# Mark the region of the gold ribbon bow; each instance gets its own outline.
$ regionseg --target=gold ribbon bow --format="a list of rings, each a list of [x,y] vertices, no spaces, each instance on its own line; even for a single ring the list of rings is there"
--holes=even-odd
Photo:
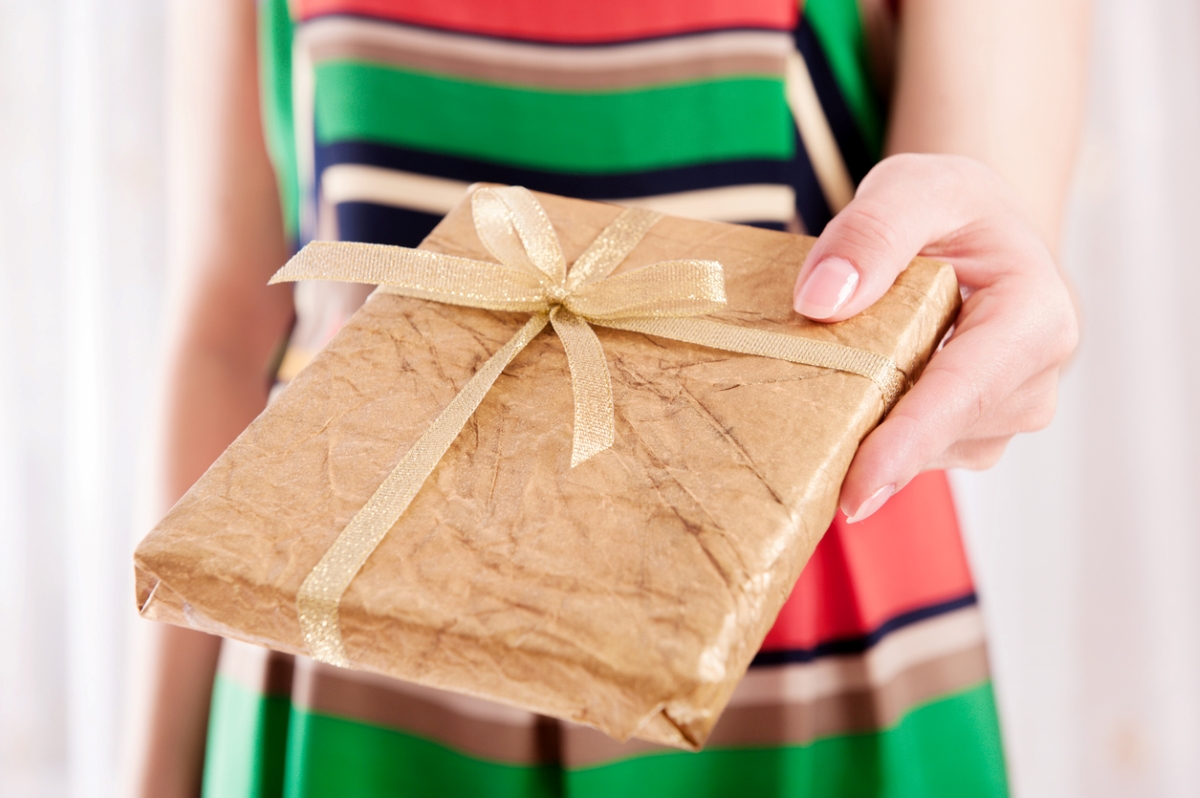
[[[568,270],[557,236],[541,205],[526,188],[479,188],[471,197],[478,236],[497,262],[480,261],[422,250],[358,243],[314,242],[307,245],[272,278],[271,283],[310,279],[352,281],[379,285],[379,291],[475,308],[533,313],[524,326],[479,369],[402,459],[339,536],[303,582],[297,596],[298,614],[309,653],[316,659],[348,668],[337,611],[343,594],[366,561],[405,510],[504,369],[549,322],[563,342],[574,394],[572,468],[611,446],[614,439],[613,399],[608,368],[594,325],[639,332],[708,347],[850,372],[869,378],[880,388],[885,408],[890,407],[907,383],[904,374],[887,358],[864,350],[694,318],[725,306],[722,266],[715,261],[673,260],[611,275],[662,215],[639,209],[626,209],[595,240]]]

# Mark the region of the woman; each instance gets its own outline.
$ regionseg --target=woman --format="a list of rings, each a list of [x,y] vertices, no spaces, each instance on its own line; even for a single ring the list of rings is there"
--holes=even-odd
[[[1076,316],[1053,262],[1081,107],[1084,2],[907,0],[898,11],[868,0],[810,0],[800,12],[787,0],[612,0],[603,4],[461,0],[262,0],[257,13],[247,0],[222,0],[185,9],[191,70],[184,70],[187,127],[196,137],[185,187],[192,206],[179,224],[191,285],[174,353],[166,446],[169,500],[177,498],[266,403],[268,366],[283,339],[289,345],[275,376],[285,382],[364,299],[355,288],[303,284],[295,293],[265,285],[293,246],[316,237],[415,245],[470,181],[505,182],[568,195],[630,202],[688,215],[822,233],[795,285],[795,311],[820,321],[841,321],[871,305],[918,252],[952,262],[968,295],[954,335],[912,390],[862,445],[843,484],[840,515],[820,546],[704,753],[687,754],[612,743],[595,732],[517,711],[226,643],[213,690],[220,641],[180,629],[158,629],[137,794],[194,795],[203,776],[207,795],[634,794],[1004,796],[1006,778],[974,594],[941,468],[991,466],[1014,434],[1049,423],[1059,371],[1076,344]],[[898,28],[894,84],[886,51],[893,22]],[[889,117],[879,101],[891,83]]]

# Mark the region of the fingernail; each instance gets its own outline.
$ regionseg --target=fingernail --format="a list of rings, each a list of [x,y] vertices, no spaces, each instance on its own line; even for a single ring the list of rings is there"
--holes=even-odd
[[[794,308],[796,312],[813,319],[824,319],[833,315],[844,306],[854,293],[860,279],[859,274],[850,262],[842,258],[830,257],[819,262],[798,289],[794,298]]]
[[[879,489],[860,506],[857,511],[847,518],[847,523],[857,523],[866,519],[880,509],[887,501],[895,493],[896,489],[894,485],[890,484]]]

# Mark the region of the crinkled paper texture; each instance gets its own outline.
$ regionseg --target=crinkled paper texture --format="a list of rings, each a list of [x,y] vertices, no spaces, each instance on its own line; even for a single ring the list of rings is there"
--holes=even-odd
[[[597,327],[613,380],[617,433],[614,447],[571,470],[572,393],[563,346],[547,329],[507,369],[406,512],[359,573],[340,605],[347,654],[357,668],[493,700],[596,727],[620,740],[632,736],[685,748],[701,747],[835,513],[839,488],[857,446],[883,415],[879,389],[863,377]],[[296,653],[306,652],[294,601],[302,580],[395,464],[481,365],[527,318],[375,293],[330,344],[231,446],[140,545],[136,553],[138,604],[144,616]],[[918,373],[951,324],[960,298],[951,267],[918,258],[877,305],[848,322],[828,326],[802,320],[791,309],[792,286],[813,239],[740,226],[664,217],[621,269],[677,258],[718,259],[725,268],[729,306],[715,319],[863,347],[891,358],[910,375]],[[539,194],[570,263],[620,211],[615,207]],[[421,246],[446,253],[490,260],[474,231],[469,202],[462,203]]]

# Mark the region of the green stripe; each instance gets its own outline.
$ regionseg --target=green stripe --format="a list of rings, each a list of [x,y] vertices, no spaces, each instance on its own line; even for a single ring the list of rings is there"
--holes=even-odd
[[[289,746],[285,796],[289,798],[379,798],[383,796],[404,796],[408,798],[443,798],[447,796],[487,796],[491,798],[547,798],[561,794],[557,767],[517,766],[476,759],[409,734],[334,717],[293,709]]]
[[[290,703],[289,698],[263,696],[218,675],[214,683],[204,770],[203,795],[207,798],[279,798],[283,793],[283,782]]]
[[[316,83],[316,127],[320,142],[357,139],[541,169],[583,173],[607,173],[635,171],[742,158],[790,158],[794,150],[781,80],[769,78],[733,78],[617,92],[565,93],[474,83],[356,62],[338,61],[318,65]]]
[[[294,241],[298,235],[300,192],[297,167],[292,98],[292,24],[288,10],[287,0],[262,0],[259,27],[261,105],[265,138],[277,177],[286,234]]]
[[[851,0],[807,0],[803,7],[803,13],[813,30],[822,47],[843,97],[855,117],[861,132],[874,156],[880,157],[882,150],[883,126],[881,109],[869,78],[869,59],[858,3]]]
[[[700,754],[672,753],[650,755],[572,773],[568,777],[571,796],[653,796],[657,798],[700,798],[704,796],[786,796],[790,798],[1002,798],[1008,792],[993,696],[989,682],[911,711],[897,725],[883,732],[826,738],[805,746],[777,748],[711,749]]]

